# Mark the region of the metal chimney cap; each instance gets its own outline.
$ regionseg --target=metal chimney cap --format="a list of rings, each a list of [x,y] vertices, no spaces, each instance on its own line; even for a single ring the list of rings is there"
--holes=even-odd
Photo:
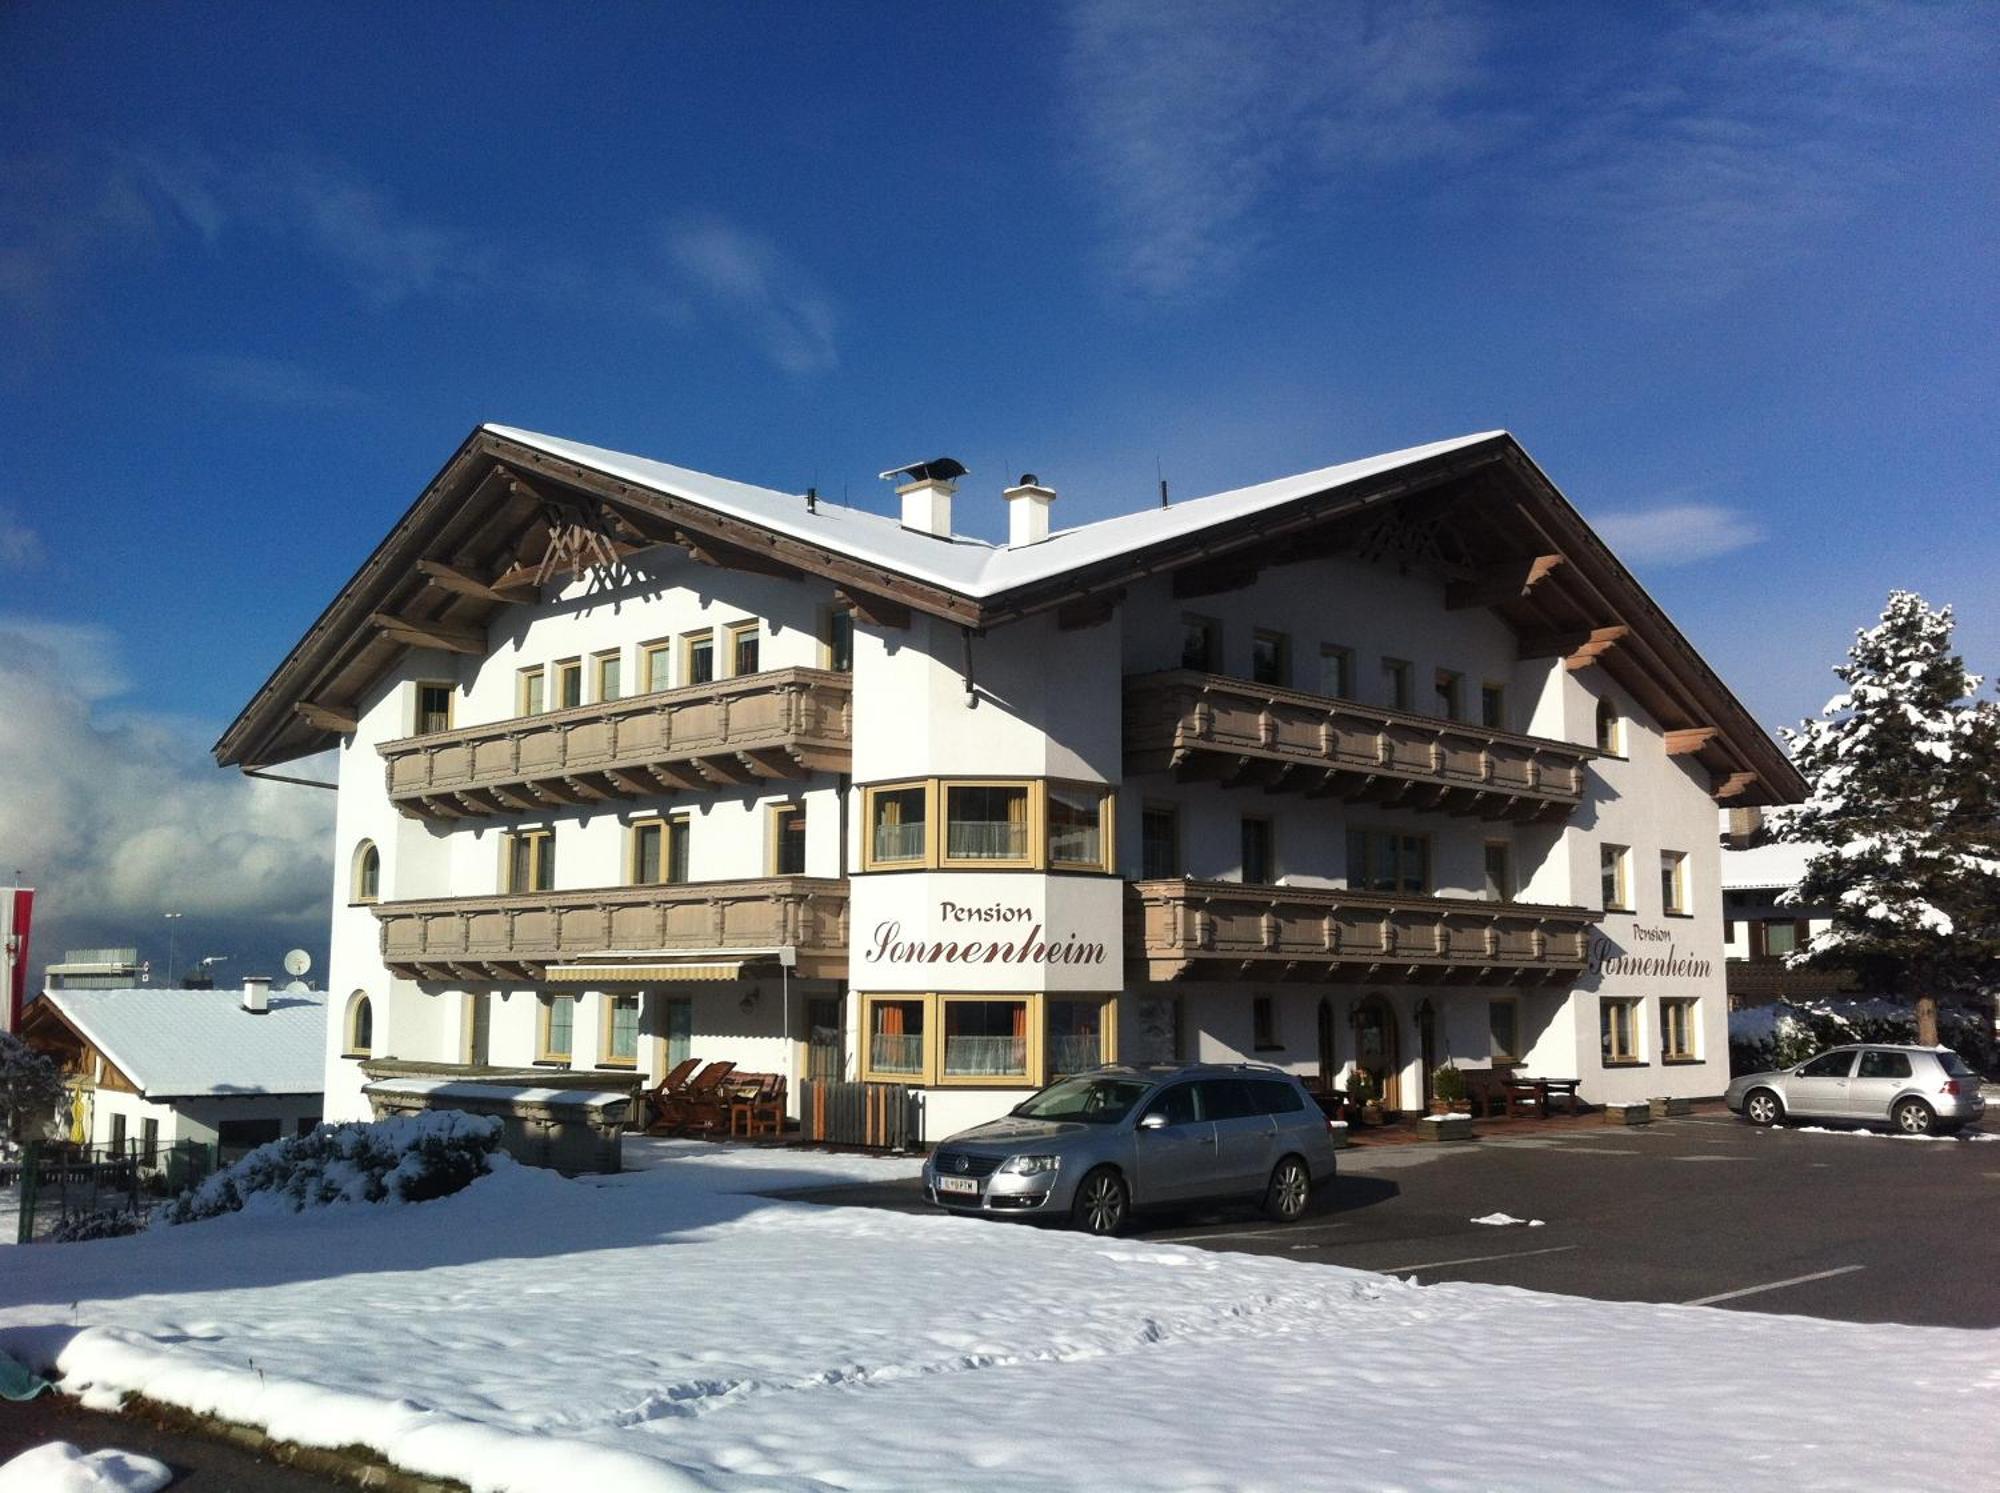
[[[886,470],[878,474],[882,480],[906,479],[911,482],[928,481],[950,482],[967,475],[968,469],[955,459],[945,456]]]

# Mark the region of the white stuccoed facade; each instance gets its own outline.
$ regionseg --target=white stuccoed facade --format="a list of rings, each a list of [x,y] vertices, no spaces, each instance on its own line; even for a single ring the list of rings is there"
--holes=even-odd
[[[582,662],[585,706],[597,702],[595,659],[615,652],[624,698],[647,692],[645,648],[670,642],[670,689],[686,689],[684,638],[705,629],[715,638],[717,683],[731,677],[730,627],[754,623],[758,671],[827,668],[834,616],[854,604],[854,586],[805,566],[793,579],[699,559],[665,542],[556,581],[485,616],[482,653],[407,646],[349,701],[355,726],[341,737],[325,1108],[330,1119],[364,1114],[362,1058],[636,1071],[652,1083],[682,1054],[786,1075],[794,1104],[805,1076],[890,1081],[881,1053],[906,1052],[930,1139],[1007,1110],[1066,1053],[1267,1062],[1338,1085],[1357,1082],[1357,1063],[1392,1108],[1421,1109],[1436,1063],[1579,1080],[1587,1103],[1720,1094],[1728,1079],[1716,811],[1725,773],[1628,693],[1622,672],[1573,643],[1529,650],[1519,612],[1447,600],[1457,569],[1333,553],[1304,559],[1273,552],[1239,576],[1177,590],[1182,561],[1126,576],[1081,613],[1047,604],[970,628],[958,618],[864,598],[852,610],[849,768],[508,809],[479,803],[415,816],[391,801],[381,747],[414,735],[420,685],[450,685],[453,730],[518,720],[520,672]],[[804,811],[804,876],[835,884],[844,902],[837,964],[813,949],[748,951],[730,978],[662,978],[662,968],[736,956],[683,943],[649,961],[609,943],[648,971],[631,979],[557,977],[558,964],[603,968],[585,953],[549,959],[545,976],[430,961],[419,979],[387,947],[383,915],[429,899],[489,899],[506,890],[505,837],[523,829],[553,834],[552,896],[631,885],[635,822],[685,814],[688,889],[774,877],[773,808]],[[1500,691],[1498,733],[1582,766],[1580,803],[1539,817],[1484,815],[1494,796],[1295,792],[1289,766],[1232,785],[1227,755],[1190,736],[1191,760],[1171,767],[1135,758],[1134,680],[1183,669],[1190,618],[1213,627],[1218,646],[1202,676],[1254,694],[1253,637],[1281,637],[1289,693],[1273,708],[1341,716],[1321,655],[1345,651],[1356,710],[1391,706],[1384,659],[1406,664],[1415,729],[1479,739],[1484,688]],[[1015,524],[1015,547],[941,536],[710,479],[590,452],[613,475],[733,516],[732,543],[782,511],[785,532],[826,521],[829,551],[879,564],[884,595],[908,581],[980,599],[990,577],[1060,577],[1064,553],[1111,565],[1119,552],[1090,526],[1041,539],[1051,488],[1020,486],[1040,511]],[[1019,861],[989,868],[931,850],[913,864],[884,865],[871,857],[871,787],[915,785],[941,821],[955,783],[1037,794],[1026,834],[1040,835],[1047,794],[1105,792],[1097,869],[1054,869],[1045,838]],[[1398,889],[1417,919],[1368,956],[1344,905],[1353,832],[1424,842],[1424,885]],[[1438,916],[1540,918],[1535,966],[1428,956],[1428,908]],[[1294,502],[1315,484],[1294,478],[1120,522],[1145,541]],[[1722,697],[1732,751],[1774,751],[1697,661],[1653,698]],[[999,497],[928,488],[908,507],[920,528],[985,503],[973,526],[1001,528]],[[1235,955],[1215,885],[1270,902],[1260,946]],[[1187,884],[1186,941],[1165,943],[1140,902]],[[622,1066],[610,1056],[611,997],[639,997],[637,1054]],[[962,1029],[1019,1072],[982,1078],[943,1054]],[[544,1051],[545,996],[575,997],[568,1058]],[[1268,820],[1270,862],[1260,880],[1244,875],[1244,818]],[[1175,824],[1173,869],[1146,871],[1148,818]],[[1604,846],[1624,847],[1625,906],[1603,906]],[[364,899],[354,880],[364,844],[380,855],[375,898]],[[1661,855],[1681,855],[1679,909],[1664,906]],[[1439,675],[1458,678],[1457,725],[1443,721]],[[1603,702],[1616,717],[1616,751],[1596,751]],[[357,1049],[354,1002],[366,999],[372,1031]],[[1633,586],[1632,615],[1671,630]],[[484,1053],[474,1053],[476,1002],[485,1007]],[[1489,885],[1489,867],[1504,853],[1507,886]],[[1372,482],[1393,457],[1354,466]]]

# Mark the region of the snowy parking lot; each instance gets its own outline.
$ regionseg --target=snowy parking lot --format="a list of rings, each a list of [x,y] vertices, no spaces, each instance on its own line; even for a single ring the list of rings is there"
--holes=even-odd
[[[1989,1332],[1847,1324],[1682,1307],[1597,1302],[1472,1283],[1423,1285],[1337,1266],[767,1198],[759,1190],[908,1174],[914,1163],[666,1144],[624,1177],[571,1180],[509,1166],[452,1199],[405,1207],[338,1207],[298,1217],[231,1217],[126,1240],[11,1251],[0,1287],[0,1348],[64,1372],[66,1387],[101,1401],[132,1391],[316,1444],[366,1443],[404,1467],[494,1489],[1089,1487],[1272,1488],[1323,1483],[1331,1458],[1353,1485],[1413,1487],[1870,1487],[1895,1474],[1909,1444],[1947,1444],[1979,1466],[2000,1455],[2000,1433],[1985,1410],[2000,1387],[2000,1338]],[[1856,1364],[1892,1362],[1896,1374],[1856,1374]]]

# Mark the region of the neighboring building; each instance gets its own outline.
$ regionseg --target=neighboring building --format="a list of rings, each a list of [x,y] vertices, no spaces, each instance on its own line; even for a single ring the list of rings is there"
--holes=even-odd
[[[21,1033],[26,1041],[60,1059],[71,1095],[70,1140],[138,1151],[147,1159],[176,1141],[196,1141],[236,1151],[313,1128],[322,1114],[322,1082],[327,999],[321,992],[268,992],[268,982],[248,981],[242,990],[194,991],[153,988],[49,990],[28,1006]]]
[[[142,981],[143,969],[136,948],[66,950],[62,961],[45,966],[43,976],[45,989],[126,989],[135,987]]]
[[[1858,982],[1851,972],[1836,968],[1789,968],[1785,960],[1831,926],[1828,909],[1799,907],[1785,898],[1801,877],[1816,847],[1774,840],[1760,809],[1743,807],[1723,813],[1721,871],[1727,987],[1731,1010],[1784,1000],[1809,1000],[1858,991]]]
[[[954,533],[955,461],[898,469],[903,521],[489,425],[474,431],[217,743],[220,763],[261,769],[333,748],[339,753],[326,1091],[331,1116],[363,1114],[361,1059],[386,1056],[475,1068],[592,1067],[655,1078],[683,1056],[731,1058],[744,1068],[909,1084],[925,1090],[929,1135],[1001,1112],[1045,1078],[1111,1058],[1254,1058],[1379,1092],[1389,1108],[1421,1108],[1434,1064],[1506,1062],[1581,1081],[1589,1101],[1719,1093],[1728,1082],[1716,805],[1793,801],[1804,789],[1788,760],[1509,435],[1472,436],[1053,532],[1054,491],[1029,478],[1005,492],[1007,544]]]

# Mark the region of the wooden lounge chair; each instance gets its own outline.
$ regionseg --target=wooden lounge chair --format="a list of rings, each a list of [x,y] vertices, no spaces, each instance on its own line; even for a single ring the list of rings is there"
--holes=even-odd
[[[692,1075],[701,1065],[701,1060],[690,1058],[678,1064],[653,1088],[642,1093],[641,1097],[646,1107],[647,1129],[651,1131],[667,1122],[671,1102],[683,1094]]]
[[[678,1135],[697,1129],[707,1132],[719,1127],[725,1113],[719,1106],[715,1091],[736,1068],[734,1061],[710,1062],[678,1092],[663,1096],[658,1125],[662,1133]]]

